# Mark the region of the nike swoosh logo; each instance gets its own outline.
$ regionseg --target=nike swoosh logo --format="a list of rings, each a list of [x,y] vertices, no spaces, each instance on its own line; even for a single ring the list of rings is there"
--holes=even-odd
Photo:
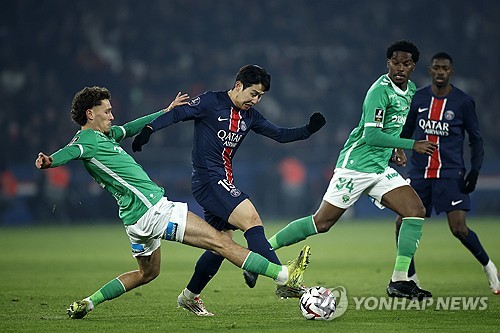
[[[218,121],[221,121],[219,122],[229,120],[229,118],[221,118],[221,116],[219,116],[218,119]]]
[[[418,112],[420,113],[424,112],[428,110],[428,108],[418,108]]]
[[[452,201],[451,204],[453,206],[455,206],[461,203],[463,200],[459,200],[457,201]]]

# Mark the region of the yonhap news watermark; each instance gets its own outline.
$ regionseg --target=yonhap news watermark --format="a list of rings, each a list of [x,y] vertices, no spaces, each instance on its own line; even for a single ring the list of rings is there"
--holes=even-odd
[[[393,298],[387,297],[352,297],[356,310],[364,309],[365,310],[424,310],[430,308],[436,311],[444,311],[477,310],[481,311],[488,309],[488,297],[448,296],[439,297],[424,299],[420,301],[417,299]]]
[[[333,318],[343,316],[350,303],[352,309],[357,310],[380,311],[391,311],[402,310],[415,311],[430,309],[437,311],[483,311],[487,309],[489,298],[485,296],[439,296],[420,300],[416,299],[394,298],[383,296],[378,297],[372,296],[358,296],[348,297],[346,289],[342,286],[330,288],[336,299],[337,308]]]

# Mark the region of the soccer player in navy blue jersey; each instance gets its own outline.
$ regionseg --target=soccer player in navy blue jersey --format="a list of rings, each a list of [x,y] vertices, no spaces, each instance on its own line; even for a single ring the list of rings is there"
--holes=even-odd
[[[84,87],[74,97],[71,110],[71,119],[81,127],[67,145],[50,155],[40,152],[34,162],[37,169],[54,168],[79,159],[92,178],[114,196],[119,207],[119,214],[129,238],[133,256],[137,259],[138,269],[124,273],[110,281],[85,299],[74,301],[66,312],[71,319],[81,319],[101,303],[115,298],[142,285],[148,284],[160,274],[161,254],[160,248],[162,240],[179,242],[188,245],[215,251],[239,267],[273,278],[279,286],[285,284],[293,288],[300,287],[304,270],[307,266],[307,254],[302,251],[298,258],[285,266],[279,266],[233,242],[227,235],[214,229],[193,213],[189,212],[186,203],[169,201],[164,195],[165,190],[152,181],[141,166],[120,146],[121,141],[137,134],[149,122],[170,109],[185,102],[185,95],[178,94],[169,107],[149,115],[144,116],[120,126],[113,125],[114,117],[111,101],[111,94],[106,87]],[[197,305],[196,299],[191,303]]]
[[[238,72],[232,89],[224,91],[209,91],[190,100],[187,105],[179,106],[160,116],[144,127],[134,140],[132,145],[133,151],[141,151],[143,145],[148,142],[151,134],[180,121],[194,120],[194,140],[192,154],[192,192],[198,203],[204,208],[205,220],[218,230],[223,230],[232,235],[233,230],[242,230],[250,250],[255,251],[274,263],[281,263],[266,238],[262,221],[249,196],[235,185],[233,175],[232,160],[237,150],[250,130],[282,143],[307,139],[327,123],[321,112],[311,115],[308,124],[299,127],[287,128],[278,126],[269,121],[254,107],[270,88],[271,76],[264,68],[256,65],[245,65]],[[201,303],[194,309],[185,303],[197,297],[219,269],[224,258],[210,251],[205,251],[196,264],[194,273],[186,288],[178,297],[179,305],[198,315],[211,315]],[[303,291],[283,288],[277,291],[278,296],[299,297]],[[255,286],[256,276],[245,272],[245,280],[250,287]],[[310,251],[307,246],[304,251]]]
[[[426,210],[426,217],[430,217],[433,207],[437,214],[446,212],[450,230],[475,257],[482,265],[493,293],[500,294],[500,285],[496,268],[481,244],[476,233],[466,226],[466,211],[470,211],[470,200],[469,195],[475,188],[484,157],[483,142],[481,137],[474,99],[449,82],[454,71],[452,57],[443,51],[432,56],[429,72],[432,83],[417,90],[412,102],[410,111],[401,135],[404,138],[426,139],[437,143],[438,147],[431,156],[420,154],[413,154],[410,159],[409,181],[422,200]],[[464,149],[465,131],[468,135],[471,152],[470,170],[467,175],[463,157]],[[411,279],[418,283],[414,262],[412,259],[408,274]],[[400,165],[406,164],[406,157],[403,152],[396,163]],[[396,223],[396,233],[398,236],[402,217],[398,216]]]

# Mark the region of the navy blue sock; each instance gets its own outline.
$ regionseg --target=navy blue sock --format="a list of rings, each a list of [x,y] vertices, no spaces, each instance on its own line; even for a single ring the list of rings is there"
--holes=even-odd
[[[272,248],[265,235],[263,226],[256,226],[247,230],[244,234],[247,241],[248,247],[251,251],[255,252],[263,256],[271,262],[276,264],[281,265],[280,261]]]
[[[195,270],[192,277],[187,286],[188,290],[196,294],[200,294],[201,292],[206,286],[219,269],[225,257],[223,257],[214,253],[210,251],[205,251],[200,257],[197,262],[195,266]]]
[[[489,262],[489,257],[484,249],[481,244],[476,234],[472,230],[468,228],[468,235],[462,240],[461,238],[460,240],[465,247],[471,252],[480,263],[484,266]]]

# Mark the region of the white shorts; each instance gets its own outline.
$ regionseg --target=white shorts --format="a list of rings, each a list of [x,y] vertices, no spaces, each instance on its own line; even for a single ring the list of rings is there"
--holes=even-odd
[[[334,174],[331,180],[328,188],[323,198],[323,200],[337,207],[346,209],[352,206],[360,197],[363,193],[371,197],[374,201],[375,205],[380,208],[385,208],[381,203],[383,195],[396,188],[408,185],[404,178],[394,169],[388,166],[383,173],[365,173],[342,168],[338,168],[334,170]]]
[[[188,208],[186,203],[170,201],[164,197],[152,207],[133,225],[125,225],[126,232],[129,237],[131,243],[132,251],[134,257],[143,256],[150,256],[155,250],[159,248],[162,239],[172,241],[176,241],[182,243],[186,227]]]

